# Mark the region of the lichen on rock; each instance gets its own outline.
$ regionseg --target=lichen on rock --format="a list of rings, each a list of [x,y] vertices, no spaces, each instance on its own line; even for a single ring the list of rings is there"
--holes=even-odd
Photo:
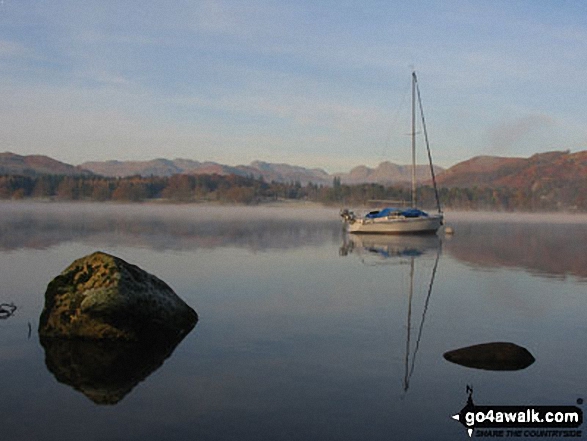
[[[45,295],[45,305],[40,317],[39,328],[39,336],[46,338],[56,337],[137,341],[155,335],[167,333],[174,335],[185,335],[193,328],[198,318],[196,312],[177,296],[167,284],[153,275],[117,257],[101,252],[96,252],[75,261],[49,283]]]

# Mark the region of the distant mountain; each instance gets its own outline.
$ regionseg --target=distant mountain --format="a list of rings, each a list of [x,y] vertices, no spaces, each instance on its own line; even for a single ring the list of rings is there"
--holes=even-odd
[[[286,182],[299,181],[304,185],[310,182],[318,184],[332,184],[332,177],[322,169],[312,169],[284,164],[278,164],[255,161],[248,165],[230,166],[212,162],[202,162],[185,159],[177,159],[171,160],[161,159],[146,161],[121,161],[87,162],[79,166],[89,170],[94,173],[105,176],[122,177],[137,175],[148,176],[152,175],[159,176],[169,176],[175,174],[211,174],[215,173],[221,175],[236,174],[234,175],[261,177],[267,181]]]
[[[255,161],[250,164],[249,168],[244,167],[243,170],[254,170],[253,175],[257,177],[258,172],[265,180],[270,181],[284,182],[299,181],[303,184],[310,182],[316,184],[331,185],[333,177],[323,170],[319,168],[308,169],[303,167],[280,163],[268,163],[260,161]]]
[[[408,183],[411,182],[411,177],[412,169],[411,165],[398,165],[387,161],[381,163],[375,168],[371,168],[364,166],[358,166],[354,168],[348,173],[340,173],[336,174],[344,184],[375,183],[388,185]],[[430,167],[427,165],[416,165],[416,178],[418,182],[423,182],[431,179]],[[443,167],[435,166],[434,169],[436,176],[444,171]]]
[[[177,159],[171,160],[160,158],[146,161],[103,161],[85,162],[79,166],[89,170],[96,174],[109,177],[125,177],[137,175],[144,176],[171,176],[177,174],[212,174],[214,173],[222,175],[233,174],[244,175],[241,171],[236,168],[212,162],[202,162],[185,159]]]
[[[202,162],[185,159],[168,160],[164,159],[157,159],[149,161],[122,161],[86,162],[79,166],[104,176],[122,177],[135,175],[150,176],[148,175],[167,176],[180,173],[189,174],[210,174],[214,173],[222,175],[232,174],[247,176],[261,177],[268,182],[300,182],[303,186],[310,182],[321,185],[331,185],[335,176],[339,177],[342,183],[351,184],[366,183],[395,184],[409,182],[411,178],[411,167],[384,162],[375,168],[360,166],[354,168],[348,173],[339,173],[331,175],[322,169],[316,168],[308,168],[281,163],[269,163],[261,161],[254,161],[248,165],[229,166],[211,162]],[[417,166],[416,173],[419,181],[425,181],[430,179],[430,171],[428,166]],[[444,169],[438,166],[434,168],[437,173],[441,173]]]
[[[163,159],[156,159],[148,161],[116,161],[118,160],[102,161],[86,162],[80,165],[80,167],[89,170],[98,175],[116,177],[123,177],[137,175],[148,176],[152,175],[159,176],[169,176],[183,172],[171,161]]]
[[[462,188],[483,187],[488,187],[492,188],[505,187],[535,191],[541,189],[546,191],[550,188],[587,189],[587,151],[572,153],[568,151],[554,151],[534,155],[528,158],[512,158],[485,156],[475,157],[457,164],[447,170],[438,177],[438,184],[442,187],[458,187]]]
[[[87,176],[93,173],[80,167],[64,163],[43,155],[33,155],[23,156],[8,152],[0,153],[0,175],[12,175],[35,176],[47,174],[75,176]]]

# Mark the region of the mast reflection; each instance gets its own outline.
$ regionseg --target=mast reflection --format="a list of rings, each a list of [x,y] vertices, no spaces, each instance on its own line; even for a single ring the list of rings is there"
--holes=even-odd
[[[442,243],[439,237],[435,235],[418,236],[386,235],[345,235],[343,243],[339,249],[339,255],[343,256],[354,255],[358,257],[364,265],[409,265],[409,284],[407,292],[407,306],[406,339],[404,365],[403,392],[407,393],[410,385],[410,381],[415,369],[416,360],[423,334],[424,327],[429,306],[442,249]],[[424,257],[432,257],[434,262],[429,274],[424,304],[415,339],[412,333],[415,323],[413,323],[414,308],[413,304],[415,294],[414,290],[417,261]]]

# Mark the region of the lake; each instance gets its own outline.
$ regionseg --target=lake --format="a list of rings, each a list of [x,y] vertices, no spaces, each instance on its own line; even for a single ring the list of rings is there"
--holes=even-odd
[[[1,440],[392,440],[468,440],[465,427],[451,418],[467,403],[467,385],[472,386],[475,405],[573,405],[586,397],[587,333],[587,216],[446,213],[447,223],[454,227],[455,235],[424,237],[346,236],[342,231],[337,209],[294,207],[215,207],[195,205],[133,205],[34,203],[1,203],[0,208],[0,303],[16,305],[15,313],[0,316],[0,386],[2,393]],[[165,281],[200,315],[196,327],[169,353],[74,349],[42,347],[36,333],[47,284],[73,261],[99,249],[135,264]],[[447,351],[487,342],[512,342],[529,350],[536,362],[516,370],[479,369],[451,363],[442,356]]]

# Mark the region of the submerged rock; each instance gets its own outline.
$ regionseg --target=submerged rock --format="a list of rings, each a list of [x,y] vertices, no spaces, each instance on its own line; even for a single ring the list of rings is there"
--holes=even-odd
[[[444,358],[449,361],[467,367],[479,369],[504,371],[524,369],[534,363],[535,359],[529,351],[525,348],[509,342],[493,342],[489,343],[475,345],[450,351],[444,354]]]
[[[44,338],[55,337],[136,341],[164,334],[183,337],[193,328],[198,318],[196,312],[178,297],[166,283],[138,267],[119,258],[102,252],[96,252],[75,261],[49,283],[45,295],[45,304],[39,320],[39,335]]]

